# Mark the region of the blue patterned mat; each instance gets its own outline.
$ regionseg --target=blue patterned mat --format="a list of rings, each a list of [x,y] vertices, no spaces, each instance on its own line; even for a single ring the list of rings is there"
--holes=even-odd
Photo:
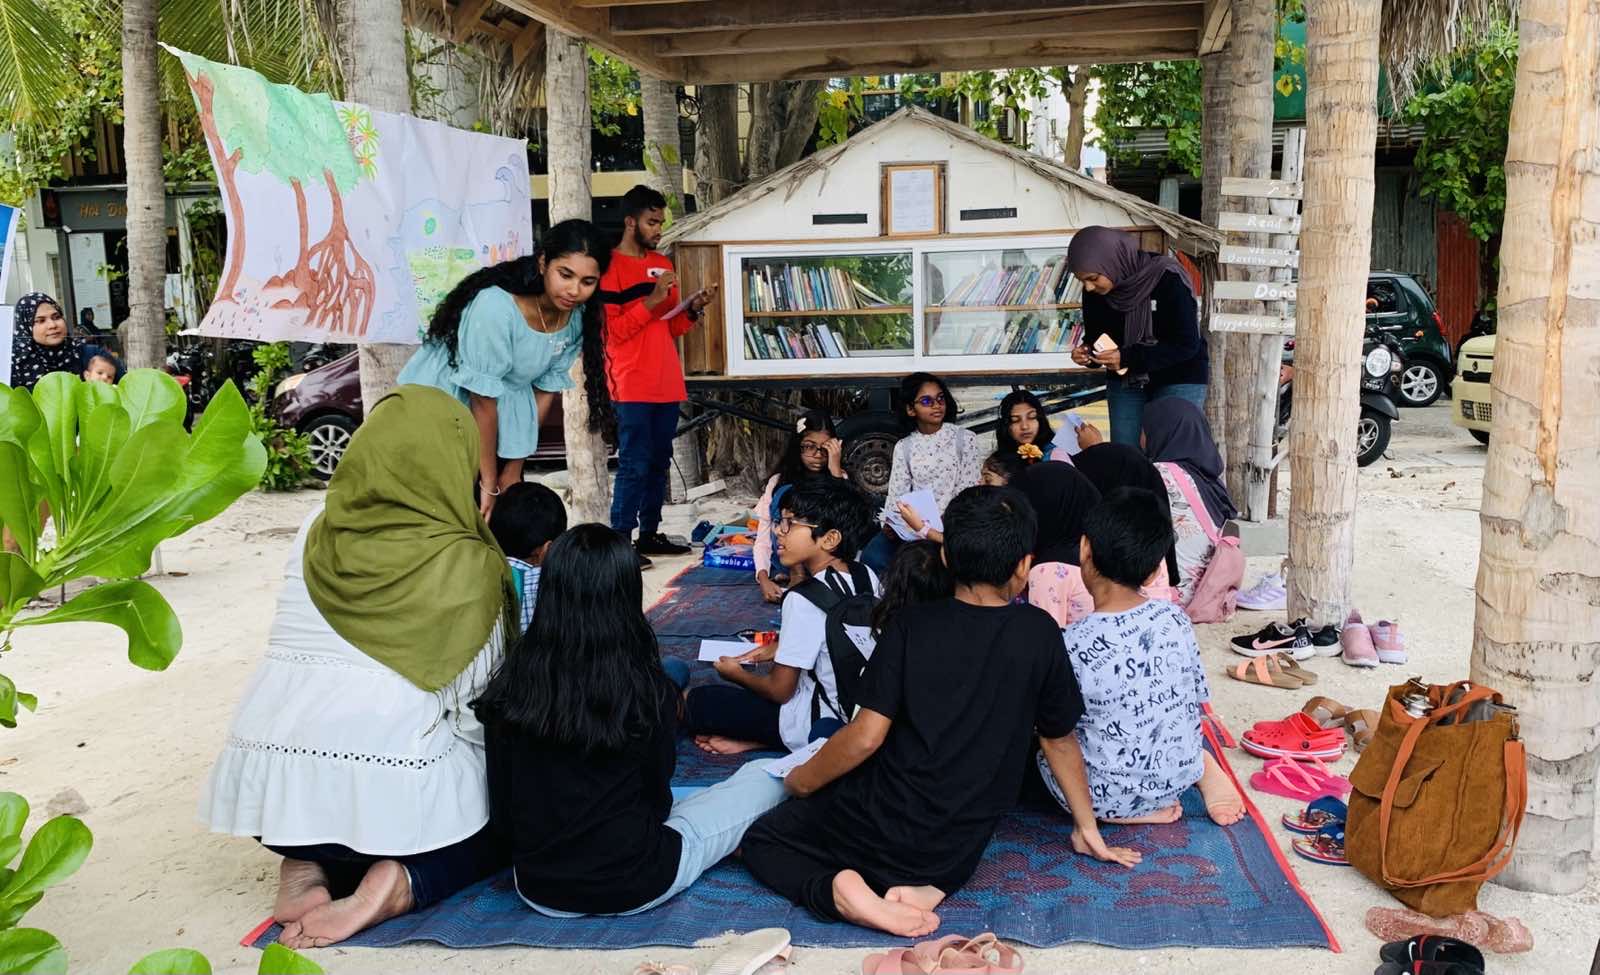
[[[715,568],[702,565],[692,565],[681,572],[667,584],[668,588],[687,588],[748,586],[752,588],[758,588],[753,572],[747,569]]]
[[[1106,827],[1107,842],[1141,849],[1145,860],[1131,871],[1073,854],[1068,843],[1069,823],[1057,809],[1028,804],[1003,818],[974,877],[939,908],[943,932],[993,931],[1002,939],[1038,947],[1087,942],[1132,949],[1172,946],[1259,948],[1305,946],[1339,948],[1268,835],[1258,810],[1231,827],[1219,827],[1207,819],[1197,790],[1184,796],[1185,817],[1168,826]],[[566,948],[626,948],[653,945],[687,946],[728,931],[787,926],[796,945],[831,947],[878,947],[904,942],[852,925],[820,921],[759,885],[735,859],[715,867],[685,893],[644,915],[557,920],[529,910],[511,889],[509,871],[470,888],[429,909],[386,922],[345,942],[349,945],[383,947],[423,940],[457,948],[514,945]],[[702,631],[661,638],[663,654],[693,661],[701,636],[723,636],[760,624],[748,611],[735,627],[725,606],[728,592],[699,587],[671,593],[652,611],[652,620],[671,619],[674,629]],[[680,744],[674,786],[704,786],[723,779],[752,755],[721,757],[704,754],[686,738]],[[262,947],[277,937],[276,926],[253,932],[246,940]],[[718,680],[708,664],[694,666],[694,683]],[[1208,744],[1227,768],[1226,754],[1208,725]],[[772,611],[756,592],[755,608]]]

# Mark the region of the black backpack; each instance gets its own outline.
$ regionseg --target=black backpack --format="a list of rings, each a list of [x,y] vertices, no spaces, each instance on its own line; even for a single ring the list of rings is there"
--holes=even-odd
[[[814,683],[810,716],[814,722],[823,716],[824,708],[841,721],[848,722],[855,709],[857,688],[872,652],[871,615],[880,598],[875,595],[872,578],[866,567],[853,561],[848,567],[855,593],[847,593],[830,586],[822,577],[813,577],[790,590],[790,595],[799,595],[825,613],[826,649],[833,669],[841,714],[827,699],[814,667],[811,673]]]

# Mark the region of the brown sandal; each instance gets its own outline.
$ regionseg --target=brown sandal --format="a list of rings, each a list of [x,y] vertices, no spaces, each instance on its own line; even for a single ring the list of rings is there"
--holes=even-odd
[[[1301,666],[1292,655],[1285,653],[1278,653],[1274,655],[1283,672],[1300,680],[1303,686],[1311,686],[1317,683],[1318,677],[1315,673]]]
[[[1376,711],[1368,709],[1352,709],[1343,715],[1342,722],[1351,735],[1355,751],[1359,754],[1370,743],[1376,732],[1379,716]]]
[[[1242,682],[1293,690],[1302,688],[1306,684],[1300,678],[1285,672],[1275,655],[1253,658],[1227,670],[1230,677]]]
[[[1320,695],[1310,699],[1302,708],[1302,712],[1313,719],[1320,728],[1327,729],[1343,726],[1346,715],[1352,713],[1350,709],[1333,699]]]

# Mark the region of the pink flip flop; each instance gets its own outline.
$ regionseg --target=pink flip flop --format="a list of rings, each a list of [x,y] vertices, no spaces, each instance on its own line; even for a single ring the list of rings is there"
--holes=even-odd
[[[1249,785],[1257,791],[1296,800],[1310,800],[1326,796],[1341,797],[1348,794],[1352,787],[1348,779],[1334,774],[1319,761],[1302,762],[1279,759],[1267,763],[1262,770],[1252,774]]]

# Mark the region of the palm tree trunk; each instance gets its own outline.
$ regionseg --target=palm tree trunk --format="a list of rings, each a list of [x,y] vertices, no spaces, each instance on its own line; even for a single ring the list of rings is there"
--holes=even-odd
[[[1357,489],[1356,443],[1365,288],[1369,265],[1374,184],[1380,0],[1317,0],[1308,6],[1306,176],[1297,313],[1294,411],[1289,438],[1292,483],[1289,520],[1288,615],[1321,623],[1341,621],[1349,607],[1355,542],[1354,517]]]
[[[1068,121],[1066,134],[1063,143],[1063,164],[1074,171],[1081,169],[1086,130],[1087,100],[1092,79],[1092,71],[1089,65],[1078,65],[1070,70],[1070,75],[1064,93],[1068,109]]]
[[[1201,221],[1216,228],[1222,207],[1221,182],[1231,172],[1231,51],[1222,51],[1201,57],[1203,84]],[[1205,410],[1208,422],[1225,462],[1228,455],[1227,426],[1228,408],[1225,333],[1210,333],[1209,328],[1212,303],[1208,297],[1202,308],[1202,323],[1209,346],[1209,384]]]
[[[1274,0],[1236,0],[1233,10],[1232,59],[1229,70],[1231,113],[1230,175],[1248,178],[1271,177],[1273,98],[1273,53],[1277,15]],[[1246,505],[1251,493],[1247,447],[1253,427],[1262,337],[1226,333],[1218,350],[1224,358],[1224,386],[1209,393],[1227,397],[1227,488],[1236,505],[1257,518],[1265,518],[1265,511],[1249,512]],[[1236,281],[1262,276],[1246,268],[1228,268],[1227,277]],[[1234,200],[1229,205],[1265,213],[1263,201]],[[1263,235],[1251,235],[1246,242],[1253,246],[1266,246],[1267,240]]]
[[[1600,248],[1600,209],[1600,61],[1600,13],[1590,0],[1526,0],[1519,9],[1520,50],[1506,164],[1507,184],[1493,391],[1493,422],[1480,517],[1482,533],[1471,679],[1500,690],[1517,706],[1528,757],[1528,811],[1515,858],[1499,883],[1549,893],[1573,893],[1584,886],[1594,841],[1596,776],[1600,769],[1600,652],[1600,521],[1595,520],[1600,489],[1600,398],[1594,382],[1600,371]]]
[[[670,214],[675,217],[684,215],[683,161],[680,155],[676,85],[641,72],[640,79],[644,135],[644,162],[652,186],[667,197]]]
[[[546,90],[548,110],[547,134],[549,181],[549,210],[552,223],[571,218],[591,219],[592,209],[589,179],[591,167],[591,123],[587,56],[583,40],[550,27],[546,32],[547,49]],[[570,488],[568,507],[574,523],[609,523],[611,492],[607,469],[607,452],[602,436],[589,430],[590,408],[582,378],[582,357],[573,364],[574,387],[562,393],[566,458]]]
[[[734,192],[743,182],[739,151],[737,87],[731,84],[700,85],[696,90],[699,109],[696,152],[697,202],[702,210]]]
[[[408,67],[404,28],[404,4],[399,0],[342,0],[340,37],[345,44],[346,97],[375,110],[407,115],[411,108]],[[398,374],[415,350],[415,345],[384,343],[366,343],[359,346],[359,365],[363,405],[370,409],[395,384]]]
[[[136,368],[159,367],[165,357],[164,291],[166,268],[165,192],[161,143],[156,37],[158,0],[125,0],[123,7],[123,45],[124,151],[128,185],[126,222],[130,313],[125,334],[127,365]]]

